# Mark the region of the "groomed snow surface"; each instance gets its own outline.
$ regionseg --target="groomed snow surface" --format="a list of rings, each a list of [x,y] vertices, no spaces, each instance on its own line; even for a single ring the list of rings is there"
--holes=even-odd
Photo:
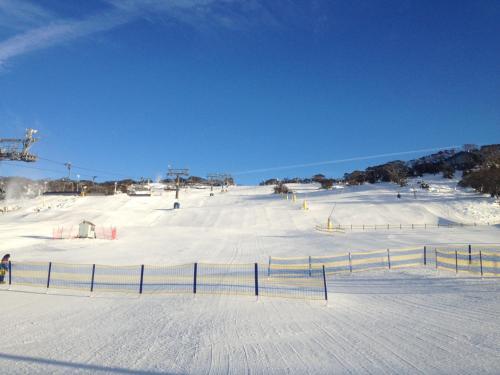
[[[458,274],[429,269],[387,270],[328,276],[329,302],[290,299],[216,295],[176,295],[96,294],[89,298],[87,293],[19,287],[0,291],[3,324],[0,336],[0,372],[12,374],[39,373],[181,374],[260,373],[326,374],[337,373],[486,373],[497,374],[500,364],[500,280],[493,278],[481,278],[464,273]],[[408,187],[403,189],[401,201],[396,198],[398,187],[389,183],[321,191],[314,185],[293,185],[299,196],[296,204],[271,194],[272,187],[232,187],[229,192],[210,197],[208,190],[181,191],[181,210],[172,210],[173,192],[159,197],[51,197],[8,203],[21,208],[0,216],[0,251],[11,253],[13,261],[25,260],[125,265],[140,264],[178,264],[199,261],[223,263],[266,262],[269,256],[323,255],[384,248],[448,244],[485,244],[499,242],[500,207],[488,197],[455,188],[455,181],[426,178],[432,184],[429,192],[418,190],[416,200]],[[324,225],[335,203],[334,224],[397,224],[478,223],[476,227],[403,230],[349,231],[343,234],[326,234],[313,230],[317,224]],[[82,219],[118,228],[118,240],[51,240],[52,227],[77,225]],[[304,198],[309,202],[309,211],[299,209]]]

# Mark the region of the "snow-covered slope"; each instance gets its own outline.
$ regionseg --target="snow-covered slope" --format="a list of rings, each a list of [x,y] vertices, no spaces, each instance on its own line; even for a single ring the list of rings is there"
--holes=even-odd
[[[498,279],[482,279],[464,274],[458,276],[433,269],[396,270],[328,277],[329,303],[297,300],[206,295],[152,296],[95,294],[92,298],[70,291],[21,290],[10,291],[0,288],[3,325],[0,343],[0,368],[7,373],[72,373],[149,374],[290,373],[303,374],[364,373],[497,373],[500,360],[500,283]],[[456,228],[352,231],[332,235],[314,231],[316,224],[325,224],[334,206],[333,220],[337,224],[393,224],[471,222],[496,224],[500,223],[500,208],[491,198],[455,188],[454,181],[425,178],[432,185],[428,192],[419,190],[415,200],[410,187],[401,189],[402,199],[395,198],[399,188],[392,184],[369,185],[322,191],[315,185],[290,185],[299,195],[296,203],[271,194],[272,187],[234,187],[227,193],[209,197],[208,191],[196,189],[181,192],[181,210],[172,210],[174,193],[159,197],[49,197],[8,203],[22,208],[0,216],[0,250],[11,253],[14,260],[32,260],[114,264],[174,264],[198,261],[241,263],[267,260],[268,256],[318,255],[360,250],[442,243],[487,243],[500,242],[498,225]],[[52,227],[77,225],[82,219],[118,227],[118,240],[51,240]],[[309,203],[309,211],[300,208],[304,198]]]
[[[409,230],[349,231],[344,234],[327,235],[314,231],[316,224],[324,225],[334,206],[333,223],[338,224],[430,224],[459,223],[500,224],[500,206],[488,197],[454,188],[454,181],[428,178],[431,186],[429,191],[419,190],[415,199],[410,187],[400,189],[394,184],[363,185],[328,191],[321,190],[315,185],[289,185],[299,194],[295,204],[271,193],[272,187],[233,187],[229,192],[210,197],[207,190],[193,189],[181,192],[182,210],[173,210],[174,193],[150,197],[130,197],[126,195],[103,197],[48,197],[14,203],[22,209],[0,215],[0,241],[16,260],[34,260],[118,264],[159,263],[170,264],[199,261],[224,262],[243,262],[266,261],[267,256],[321,255],[337,252],[441,243],[471,243],[500,242],[497,228],[493,226]],[[84,218],[100,226],[117,226],[118,241],[92,240],[52,240],[52,229],[57,226],[74,227]],[[304,199],[308,202],[309,210],[300,209]],[[395,198],[398,191],[403,195],[401,199]]]
[[[490,279],[462,278],[447,274],[437,275],[433,272],[396,272],[392,271],[331,278],[329,282],[330,303],[267,298],[258,301],[249,297],[211,296],[102,296],[92,297],[11,292],[1,292],[3,328],[0,344],[0,366],[8,374],[65,374],[69,373],[144,374],[229,374],[252,373],[328,374],[337,373],[376,374],[399,373],[496,374],[500,358],[500,324],[498,318],[500,303],[500,282]]]

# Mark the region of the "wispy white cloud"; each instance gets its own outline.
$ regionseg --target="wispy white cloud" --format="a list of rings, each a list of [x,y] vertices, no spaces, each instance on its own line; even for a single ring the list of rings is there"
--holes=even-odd
[[[216,27],[220,27],[228,29],[247,29],[250,24],[255,25],[264,23],[268,25],[276,26],[277,21],[262,3],[268,0],[149,0],[106,0],[107,2],[124,11],[139,14],[144,18],[152,20],[159,19],[174,20],[189,25],[194,28],[203,30],[207,28]]]
[[[128,14],[118,10],[113,10],[85,18],[80,20],[53,20],[46,25],[29,29],[10,38],[0,43],[0,66],[5,64],[6,61],[16,56],[37,50],[46,48],[84,36],[98,32],[108,30],[128,22],[135,16]]]
[[[0,68],[5,65],[8,60],[24,54],[74,40],[81,37],[112,29],[140,18],[154,21],[158,19],[173,20],[201,29],[216,25],[220,27],[232,29],[246,29],[251,22],[264,22],[268,24],[276,24],[276,20],[265,7],[261,6],[258,0],[103,0],[103,4],[108,4],[108,9],[97,14],[91,15],[81,19],[61,19],[42,8],[22,0],[0,0],[0,21],[11,16],[20,20],[20,24],[31,26],[4,41],[0,41]]]
[[[54,15],[53,13],[37,5],[24,0],[0,0],[0,28],[15,30],[23,30],[29,27],[39,26],[53,19]]]

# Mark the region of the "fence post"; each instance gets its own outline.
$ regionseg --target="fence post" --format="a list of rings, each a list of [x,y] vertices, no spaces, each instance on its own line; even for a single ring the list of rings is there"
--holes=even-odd
[[[255,294],[258,298],[259,293],[258,278],[258,263],[255,263],[254,265],[255,283]]]
[[[328,296],[327,287],[326,276],[325,267],[323,264],[322,268],[323,276],[324,286],[324,290],[325,300],[328,301]]]
[[[91,286],[90,291],[92,294],[94,287],[95,270],[95,264],[93,264],[92,269],[91,282]]]
[[[194,265],[193,282],[193,294],[196,294],[196,289],[198,273],[198,263],[195,263]]]
[[[12,265],[10,259],[8,264],[9,276],[9,286],[11,286],[12,282]]]
[[[140,284],[139,293],[142,294],[143,290],[143,283],[144,269],[144,265],[141,265],[140,278]]]
[[[271,263],[271,256],[269,256],[268,269],[268,278],[270,277]]]
[[[471,264],[471,260],[472,260],[471,254],[472,248],[470,244],[468,246],[469,262],[469,266]]]
[[[424,254],[423,252],[424,258],[424,265],[427,265],[426,252],[426,246],[424,246]]]
[[[480,263],[480,267],[481,277],[483,277],[483,269],[482,254],[481,249],[479,252]]]
[[[48,274],[47,281],[47,289],[48,289],[50,284],[51,270],[52,266],[52,262],[49,262]]]
[[[311,277],[312,272],[311,257],[310,255],[309,257],[309,277]]]
[[[455,254],[456,266],[456,273],[458,273],[458,254],[457,250],[455,250]]]
[[[387,250],[388,266],[389,271],[391,268],[390,254],[390,250],[388,248]]]
[[[353,270],[352,267],[352,261],[351,252],[348,253],[349,259],[349,266],[350,272],[351,274]]]

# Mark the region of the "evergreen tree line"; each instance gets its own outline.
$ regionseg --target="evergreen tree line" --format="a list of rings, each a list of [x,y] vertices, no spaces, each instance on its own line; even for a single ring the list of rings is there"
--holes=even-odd
[[[481,193],[489,194],[493,197],[500,197],[500,144],[483,146],[479,148],[472,145],[465,145],[463,150],[459,151],[453,150],[446,150],[406,162],[397,160],[374,166],[369,167],[364,170],[356,170],[346,174],[340,179],[327,178],[322,174],[317,174],[310,178],[287,178],[280,180],[274,178],[261,182],[261,185],[281,185],[289,183],[302,183],[319,182],[324,189],[330,188],[337,183],[351,185],[358,185],[366,183],[391,182],[405,186],[409,177],[421,177],[425,174],[442,174],[444,178],[453,178],[456,172],[462,172],[462,178],[458,184],[463,187],[470,187]],[[283,188],[279,188],[277,192],[281,192]]]

